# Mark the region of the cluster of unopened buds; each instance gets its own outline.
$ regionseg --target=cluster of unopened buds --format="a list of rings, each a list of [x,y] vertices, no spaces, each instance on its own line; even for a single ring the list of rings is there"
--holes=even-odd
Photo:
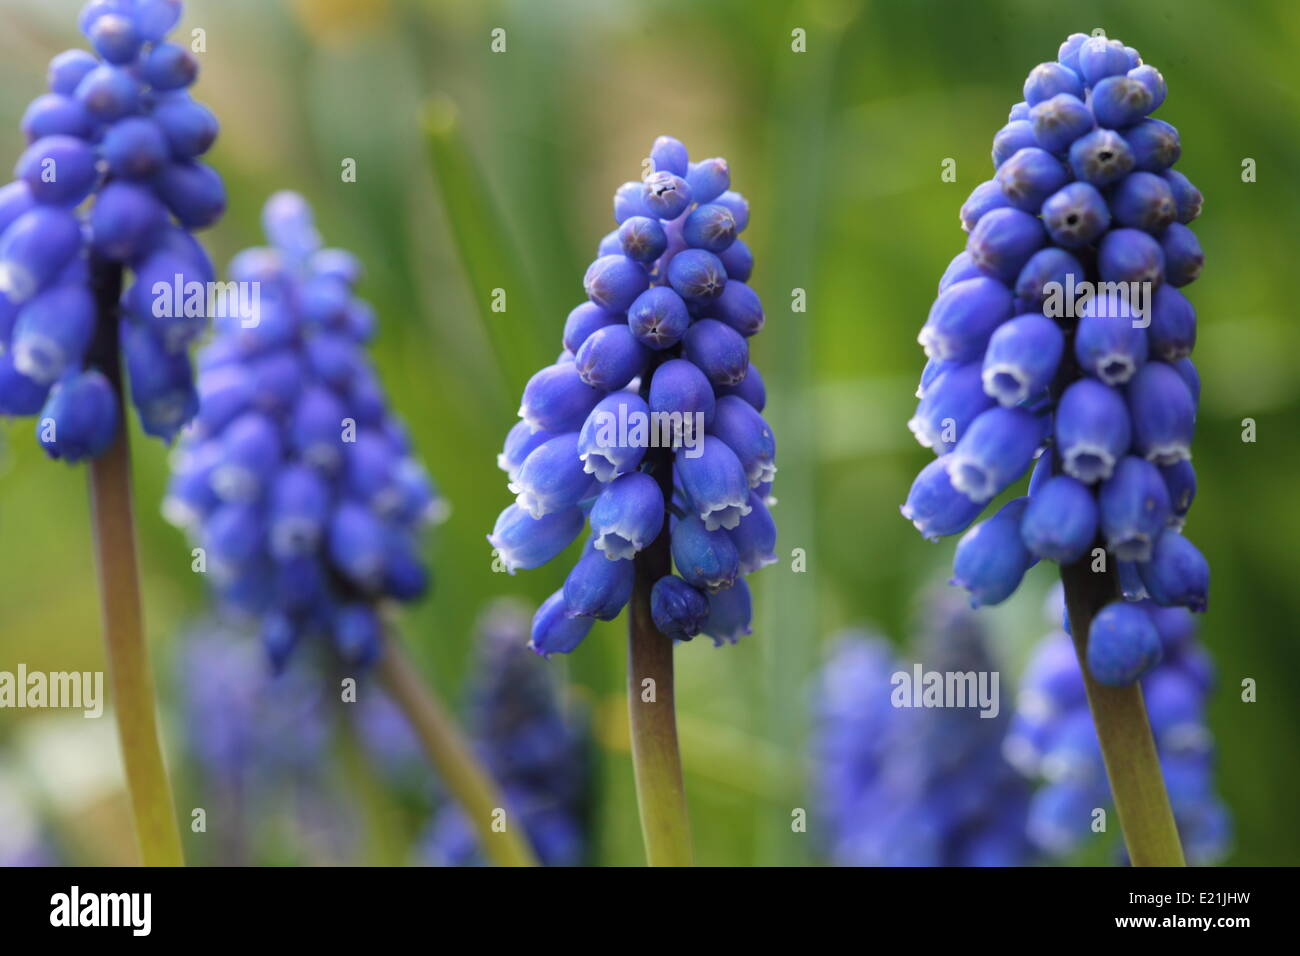
[[[633,595],[634,557],[658,539],[667,521],[676,572],[654,581],[651,603],[655,624],[663,634],[682,641],[702,632],[722,643],[750,633],[751,597],[744,576],[774,561],[776,527],[768,510],[775,465],[775,437],[761,415],[766,399],[763,381],[749,360],[749,338],[760,330],[765,318],[758,296],[748,284],[754,261],[740,235],[749,223],[749,203],[733,190],[725,159],[689,160],[684,145],[668,136],[654,142],[645,180],[623,184],[613,197],[616,228],[603,239],[583,281],[588,300],[572,310],[566,321],[559,360],[532,376],[524,391],[519,422],[510,432],[498,461],[517,500],[502,512],[489,539],[508,571],[540,567],[564,551],[590,521],[592,535],[564,585],[541,606],[534,621],[531,644],[539,654],[573,651],[596,621],[616,618]]]
[[[960,533],[1035,463],[1026,495],[1014,498],[966,533],[957,547],[953,581],[968,590],[975,605],[1000,603],[1015,591],[1026,571],[1042,558],[1062,563],[1116,561],[1124,597],[1099,610],[1088,634],[1088,665],[1094,677],[1106,684],[1130,684],[1159,660],[1160,641],[1140,599],[1202,611],[1207,603],[1208,563],[1181,531],[1197,485],[1190,461],[1200,382],[1190,356],[1195,339],[1196,311],[1181,290],[1199,275],[1204,257],[1189,224],[1201,211],[1201,194],[1173,165],[1180,155],[1179,133],[1168,123],[1150,116],[1166,98],[1163,75],[1118,41],[1075,33],[1062,44],[1058,60],[1034,67],[992,148],[996,177],[976,187],[960,212],[969,241],[947,268],[919,339],[928,356],[910,429],[937,457],[916,479],[902,512],[929,539]]]

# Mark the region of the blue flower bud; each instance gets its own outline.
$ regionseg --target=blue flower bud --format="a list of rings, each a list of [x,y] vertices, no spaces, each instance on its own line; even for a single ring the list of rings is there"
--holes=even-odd
[[[1209,569],[1205,558],[1195,546],[1179,532],[1167,528],[1157,539],[1149,561],[1139,566],[1141,577],[1152,600],[1163,606],[1182,606],[1196,612],[1204,612],[1208,604]]]
[[[87,289],[79,285],[59,285],[37,295],[18,311],[12,332],[11,347],[15,369],[38,384],[51,384],[69,371],[79,369],[93,337],[96,319],[95,301]]]
[[[966,528],[982,510],[982,503],[976,503],[953,487],[949,474],[950,454],[935,459],[923,468],[911,486],[907,500],[899,509],[904,517],[910,521],[925,538],[932,540],[958,533]]]
[[[116,435],[120,418],[116,397],[107,379],[97,369],[71,374],[54,385],[40,414],[36,430],[38,439],[48,457],[74,463],[98,456],[108,449]]]
[[[367,594],[378,594],[382,589],[384,576],[387,540],[384,525],[371,510],[355,502],[343,501],[335,510],[330,520],[328,531],[328,554],[335,567],[353,584]]]
[[[1054,421],[1055,440],[1063,471],[1088,485],[1109,478],[1121,456],[1128,451],[1131,439],[1131,429],[1127,407],[1118,390],[1086,377],[1075,382],[1066,388],[1058,404]]]
[[[1177,161],[1181,154],[1181,148],[1177,130],[1166,122],[1152,118],[1147,118],[1123,131],[1122,135],[1134,158],[1134,169],[1158,173],[1165,171]]]
[[[1087,662],[1089,671],[1098,682],[1110,686],[1125,686],[1133,683],[1158,664],[1161,658],[1161,647],[1158,634],[1145,610],[1138,605],[1114,601],[1105,607],[1093,618],[1088,635]]]
[[[709,158],[690,164],[686,178],[690,186],[690,200],[701,205],[711,203],[730,188],[730,175],[727,160],[720,158]],[[664,218],[675,218],[673,214]]]
[[[36,382],[14,369],[12,352],[0,352],[0,415],[27,416],[35,415],[43,407],[50,390],[50,385]]]
[[[169,146],[162,130],[152,119],[141,117],[128,117],[115,123],[107,129],[101,142],[101,152],[110,172],[117,178],[144,180],[152,177],[165,166],[169,158]]]
[[[1159,173],[1170,186],[1177,207],[1177,221],[1182,224],[1189,223],[1200,215],[1203,203],[1203,196],[1184,174],[1172,169],[1167,169]]]
[[[1000,604],[1015,591],[1026,572],[1036,560],[1021,540],[1020,525],[1028,504],[1028,498],[1018,498],[1009,502],[990,518],[975,525],[960,540],[955,551],[952,583],[969,591],[972,607]]]
[[[650,215],[658,219],[673,220],[680,216],[693,201],[698,201],[686,179],[666,171],[657,171],[646,178],[642,186],[642,203]]]
[[[1048,478],[1040,488],[1033,490],[1020,528],[1022,540],[1027,548],[1035,555],[1065,564],[1073,563],[1085,554],[1095,539],[1099,517],[1096,501],[1088,488],[1067,474]]]
[[[91,136],[93,123],[81,103],[69,96],[52,93],[37,97],[29,106],[21,120],[21,127],[29,143],[51,136],[62,135],[86,139]]]
[[[1133,445],[1136,452],[1159,465],[1169,465],[1191,457],[1190,447],[1196,418],[1196,405],[1186,383],[1173,367],[1163,362],[1150,362],[1127,385],[1127,399],[1133,426]]]
[[[211,571],[224,580],[234,581],[240,569],[257,555],[263,536],[262,518],[258,508],[248,503],[226,503],[214,510],[202,530],[202,542],[207,555]]]
[[[584,382],[573,363],[559,363],[542,369],[534,374],[525,387],[519,415],[531,428],[559,433],[578,430],[589,414],[603,396],[602,392]]]
[[[651,592],[651,612],[656,628],[665,636],[675,640],[689,640],[699,633],[709,615],[710,603],[709,598],[677,576],[669,574],[656,581]]]
[[[953,257],[938,283],[937,292],[942,293],[957,282],[968,279],[980,277],[982,274],[971,258],[968,252],[964,250]]]
[[[741,382],[733,386],[721,386],[716,391],[719,398],[725,395],[734,395],[743,399],[757,411],[761,413],[766,405],[766,394],[765,385],[759,371],[751,362],[744,378]]]
[[[716,255],[703,249],[687,249],[674,256],[668,266],[667,276],[670,286],[688,303],[702,303],[718,298],[722,293],[727,280],[726,269]]]
[[[1104,295],[1094,295],[1082,306],[1074,343],[1075,357],[1082,369],[1109,385],[1123,384],[1131,379],[1148,357],[1148,339],[1138,304],[1119,294],[1109,293]]]
[[[315,554],[323,538],[330,513],[330,489],[321,476],[312,469],[299,465],[292,465],[280,471],[276,476],[270,490],[267,519],[269,527],[268,542],[270,552],[275,557],[284,559]]]
[[[25,182],[19,181],[14,181],[0,188],[0,235],[6,232],[11,224],[21,216],[35,208],[37,204]]]
[[[663,496],[656,481],[646,473],[632,472],[615,479],[606,486],[592,506],[590,517],[594,548],[611,560],[630,559],[650,545],[662,531],[665,510]]]
[[[700,248],[717,254],[722,252],[735,241],[737,230],[736,220],[729,207],[718,203],[711,203],[698,206],[687,215],[682,226],[682,235],[687,244],[694,248]]]
[[[635,566],[632,560],[610,559],[608,554],[589,546],[566,578],[562,591],[565,605],[570,616],[594,618],[606,621],[615,619],[631,598],[635,577]]]
[[[1052,241],[1068,248],[1075,248],[1086,245],[1106,231],[1110,224],[1110,210],[1100,192],[1089,183],[1077,181],[1069,184],[1046,199],[1041,210],[1044,224]]]
[[[1194,404],[1199,404],[1199,400],[1201,387],[1199,374],[1191,358],[1184,358],[1171,363],[1173,368],[1179,373],[1192,396]]]
[[[512,504],[501,513],[488,540],[509,573],[513,574],[516,570],[536,568],[549,561],[567,548],[582,530],[585,518],[580,508],[574,507],[564,511],[552,512],[536,519],[516,504]]]
[[[1175,220],[1177,210],[1171,189],[1164,179],[1150,172],[1138,171],[1129,174],[1115,186],[1110,199],[1110,207],[1115,220],[1122,225],[1139,229],[1152,233],[1160,233]]]
[[[134,7],[134,21],[141,37],[148,42],[156,43],[163,39],[178,22],[181,15],[181,0],[136,0]]]
[[[759,496],[752,492],[749,496],[750,512],[740,519],[740,523],[729,532],[738,554],[740,574],[748,575],[778,560],[774,551],[777,534],[777,529],[768,509]]]
[[[1027,311],[1042,314],[1045,302],[1058,296],[1067,288],[1072,288],[1086,279],[1086,272],[1076,257],[1061,248],[1050,246],[1040,250],[1032,256],[1021,271],[1015,283],[1016,309],[1023,312]],[[1052,284],[1060,288],[1052,288]]]
[[[584,383],[604,391],[613,391],[622,388],[642,373],[649,357],[649,350],[635,337],[626,323],[616,323],[599,328],[586,338],[575,356],[574,365]]]
[[[1153,544],[1163,531],[1171,513],[1168,491],[1158,470],[1148,462],[1133,456],[1125,456],[1117,465],[1112,476],[1102,483],[1098,496],[1101,529],[1108,549],[1121,561],[1146,562],[1151,556]]]
[[[1014,208],[996,208],[985,214],[972,231],[967,244],[967,249],[976,265],[987,275],[992,276],[1008,284],[1012,283],[1033,254],[1043,245],[1046,237],[1042,225],[1035,216]]]
[[[990,409],[977,416],[960,439],[955,450],[947,458],[952,487],[981,505],[992,499],[1025,472],[1045,438],[1044,419],[1022,408],[1004,408],[999,406]]]
[[[1107,77],[1126,74],[1130,68],[1128,55],[1122,43],[1103,36],[1088,37],[1079,47],[1078,54],[1079,71],[1084,82],[1090,86],[1094,86]]]
[[[64,208],[38,206],[17,217],[0,237],[0,294],[15,304],[25,302],[50,283],[72,262],[79,251],[82,240],[81,226],[75,215]]]
[[[1190,461],[1183,459],[1172,465],[1162,466],[1159,470],[1168,490],[1171,506],[1171,515],[1168,522],[1171,527],[1180,528],[1190,509],[1196,494],[1197,483],[1194,469]]]
[[[942,455],[952,451],[974,418],[994,404],[995,400],[984,388],[980,362],[971,362],[964,364],[950,364],[927,387],[908,426],[920,444]]]
[[[127,64],[136,59],[140,51],[143,41],[132,19],[128,15],[116,13],[105,13],[94,20],[87,32],[87,36],[94,48],[105,61],[118,65]]]
[[[1117,571],[1121,593],[1124,599],[1128,601],[1144,601],[1149,598],[1139,572],[1140,565],[1134,561],[1116,561]]]
[[[668,240],[661,223],[656,219],[640,216],[636,216],[625,219],[618,230],[621,252],[627,257],[640,262],[652,262],[660,257],[667,248]]]
[[[1006,407],[1014,406],[1044,391],[1053,380],[1064,349],[1064,336],[1056,322],[1039,314],[1026,314],[1010,320],[995,330],[989,341],[982,367],[983,390]]]
[[[723,386],[733,386],[743,380],[748,368],[748,345],[746,339],[732,327],[714,319],[702,319],[690,325],[683,337],[683,357],[700,368],[712,384]]]
[[[614,217],[617,223],[621,224],[633,216],[650,216],[651,212],[646,206],[643,200],[643,183],[636,181],[629,181],[619,187],[615,194],[613,202]],[[616,230],[612,235],[618,235]]]
[[[728,190],[716,198],[712,203],[726,207],[732,214],[736,233],[742,232],[749,224],[750,211],[747,199],[739,192]]]
[[[975,187],[960,209],[959,217],[963,230],[969,233],[986,213],[994,209],[1008,207],[1010,203],[996,179],[981,183]]]
[[[208,108],[186,96],[171,96],[156,105],[151,117],[162,132],[173,157],[178,160],[193,159],[207,152],[214,142],[219,130],[219,122]]]
[[[737,456],[725,442],[713,435],[705,435],[698,455],[691,448],[679,448],[675,454],[675,475],[689,499],[693,509],[705,523],[708,530],[735,528],[743,516],[749,513],[749,484],[744,467]]]
[[[928,356],[954,362],[967,363],[980,357],[993,331],[1012,314],[1013,296],[1004,284],[985,276],[955,283],[938,296],[918,337]],[[1001,211],[995,211],[984,218],[983,222]],[[1024,215],[1017,211],[1006,210],[1017,215]]]
[[[546,657],[553,653],[569,653],[577,647],[590,631],[594,623],[594,618],[573,616],[565,602],[563,589],[552,594],[538,609],[533,618],[529,646],[538,655]]]
[[[1083,45],[1089,38],[1089,34],[1079,33],[1072,33],[1060,45],[1058,49],[1058,62],[1072,70],[1077,75],[1083,77],[1079,65],[1079,53]]]
[[[520,421],[513,426],[507,434],[502,451],[498,454],[497,463],[499,468],[506,473],[510,482],[515,481],[519,468],[530,452],[555,435],[544,431],[534,432],[526,422]]]
[[[1167,227],[1160,237],[1161,248],[1165,258],[1166,283],[1176,287],[1187,285],[1198,277],[1204,264],[1204,255],[1195,233],[1180,222],[1174,222]]]
[[[651,349],[662,350],[676,344],[685,332],[691,320],[685,303],[677,293],[667,286],[654,286],[643,293],[631,304],[627,316],[627,325],[637,340]],[[565,346],[570,347],[566,324]]]
[[[1127,75],[1117,75],[1104,78],[1091,89],[1090,104],[1099,125],[1113,129],[1126,128],[1139,121],[1154,108],[1151,92],[1143,82]]]
[[[1135,80],[1145,87],[1151,98],[1151,104],[1147,112],[1151,112],[1158,108],[1164,101],[1167,91],[1166,83],[1160,71],[1151,65],[1139,65],[1129,71],[1127,75],[1130,79]]]
[[[161,43],[154,46],[144,59],[140,66],[141,76],[155,91],[169,91],[182,89],[193,84],[197,76],[198,66],[195,57],[183,47],[170,43]]]
[[[1098,128],[1074,141],[1070,147],[1068,158],[1069,164],[1077,179],[1098,187],[1108,185],[1122,178],[1135,168],[1135,160],[1132,149],[1123,136],[1113,130]]]
[[[744,336],[748,337],[757,334],[763,327],[765,320],[762,304],[756,292],[743,282],[733,278],[727,281],[720,296],[710,304],[710,310],[714,316]]]
[[[159,197],[171,211],[181,225],[192,230],[205,228],[215,223],[225,211],[226,203],[225,188],[218,174],[208,166],[198,161],[171,162],[154,180],[154,187]]]
[[[170,444],[180,429],[194,417],[199,407],[199,399],[193,380],[193,371],[187,352],[169,353],[162,342],[147,328],[124,320],[121,333],[121,347],[129,375],[131,397],[145,432]]]
[[[1038,65],[1031,70],[1024,84],[1023,91],[1025,103],[1032,107],[1062,93],[1082,98],[1084,90],[1082,81],[1075,70],[1056,62],[1046,62]]]
[[[151,192],[142,186],[115,180],[107,184],[102,190],[90,214],[90,234],[92,248],[107,258],[118,261],[132,260],[143,253],[155,232],[165,219],[167,213]]]
[[[1075,140],[1091,131],[1096,124],[1092,112],[1077,95],[1063,92],[1036,104],[1029,110],[1027,118],[1031,124],[1037,144],[1050,153],[1058,155],[1065,154]]]
[[[652,415],[662,413],[670,415],[677,413],[681,416],[692,416],[689,420],[689,427],[695,427],[694,414],[702,414],[705,427],[711,426],[714,417],[716,401],[712,387],[704,373],[692,363],[684,359],[671,359],[658,367],[652,375],[649,396],[649,408]],[[685,421],[681,424],[674,424],[675,437],[680,437]]]
[[[1045,150],[1035,147],[1030,147],[1018,151],[997,169],[996,179],[1011,205],[1028,213],[1036,213],[1045,199],[1069,182],[1069,172],[1061,161]]]
[[[1011,107],[1008,114],[1008,122],[1013,122],[1019,120],[1024,120],[1029,119],[1030,113],[1030,107],[1028,103],[1022,100]]]
[[[623,322],[622,315],[608,312],[593,302],[587,301],[573,308],[566,319],[563,335],[564,348],[575,354],[589,336],[600,328]]]
[[[127,69],[105,64],[88,71],[78,84],[73,95],[96,121],[108,123],[137,111],[141,95],[141,86]]]
[[[591,492],[593,479],[584,469],[584,464],[578,453],[578,432],[570,432],[550,439],[533,450],[522,463],[516,479],[509,484],[509,489],[517,495],[516,503],[536,518],[571,508]]]
[[[1022,148],[1029,148],[1038,146],[1031,123],[1027,119],[1008,122],[994,137],[992,145],[992,155],[994,166],[999,167]]]
[[[633,259],[623,255],[605,255],[595,260],[588,269],[584,278],[584,288],[591,301],[609,313],[624,313],[635,299],[648,287],[649,279],[643,267]]]
[[[99,65],[99,60],[90,52],[80,49],[73,49],[62,52],[51,59],[47,73],[47,85],[53,93],[67,96],[73,94],[82,79]]]
[[[1155,292],[1152,302],[1151,319],[1147,334],[1151,350],[1157,358],[1171,363],[1189,356],[1196,341],[1196,312],[1190,301],[1177,289],[1168,284],[1162,284]]]
[[[742,465],[751,488],[773,480],[777,471],[775,461],[776,451],[774,435],[762,416],[743,398],[733,395],[717,398],[714,420],[708,429],[710,433],[723,441],[735,454]]]
[[[252,501],[260,497],[269,484],[281,462],[283,449],[278,429],[267,417],[258,412],[251,411],[242,415],[226,427],[222,435],[222,463],[212,471],[213,490],[225,501]]]
[[[676,522],[671,537],[671,553],[678,574],[688,583],[711,594],[732,587],[739,573],[739,556],[734,544],[725,530],[709,530],[702,519],[693,513]]]
[[[652,146],[649,157],[653,162],[656,171],[665,171],[679,177],[685,177],[688,172],[688,153],[686,147],[679,140],[667,135],[657,137]]]
[[[579,457],[586,472],[603,483],[636,470],[651,442],[649,407],[638,395],[628,392],[616,392],[601,400],[583,424],[578,440]]]
[[[754,262],[752,254],[747,245],[743,240],[738,239],[719,255],[719,260],[723,265],[729,279],[741,282],[747,282],[751,276]]]
[[[733,585],[712,594],[709,599],[709,612],[702,630],[714,640],[715,646],[721,646],[725,643],[735,644],[742,637],[752,634],[752,597],[748,586],[743,578],[737,578]]]

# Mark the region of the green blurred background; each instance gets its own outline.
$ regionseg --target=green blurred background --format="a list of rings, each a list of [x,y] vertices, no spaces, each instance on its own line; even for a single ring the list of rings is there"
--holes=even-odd
[[[197,95],[221,117],[223,131],[210,160],[227,180],[230,212],[204,239],[218,264],[261,239],[257,212],[270,191],[294,187],[313,201],[326,242],[353,250],[369,269],[362,291],[382,316],[375,358],[390,394],[453,510],[428,547],[436,591],[404,617],[406,637],[438,690],[457,701],[470,657],[473,620],[487,599],[509,593],[536,603],[563,581],[564,563],[512,577],[494,573],[484,535],[510,499],[494,460],[529,372],[554,359],[565,314],[582,298],[581,274],[611,223],[610,198],[661,132],[681,137],[695,157],[724,155],[753,212],[749,240],[769,323],[753,344],[781,449],[776,495],[782,561],[755,577],[755,635],[717,651],[702,640],[678,648],[679,706],[697,860],[709,864],[813,863],[816,834],[791,833],[791,810],[805,806],[809,688],[827,635],[863,621],[902,641],[913,629],[919,592],[947,578],[953,543],[926,544],[896,510],[925,456],[905,427],[923,357],[915,340],[943,268],[964,242],[956,211],[971,188],[990,175],[989,145],[1028,72],[1072,32],[1104,28],[1163,70],[1171,91],[1159,115],[1178,126],[1185,150],[1179,166],[1207,197],[1197,228],[1208,266],[1190,292],[1202,321],[1196,357],[1205,384],[1195,452],[1201,490],[1187,530],[1213,563],[1212,604],[1201,631],[1222,675],[1210,714],[1219,745],[1219,786],[1237,821],[1236,864],[1294,864],[1300,857],[1295,801],[1300,710],[1295,547],[1300,540],[1300,383],[1294,286],[1300,143],[1300,6],[1283,0],[1226,5],[1205,0],[1130,2],[629,2],[433,0],[191,0],[181,27],[207,31]],[[0,424],[0,669],[97,669],[103,667],[83,470],[45,462],[26,422]],[[47,785],[40,810],[67,834],[73,862],[115,862],[132,858],[116,770],[78,774],[90,739],[101,764],[115,745],[110,722],[0,713],[0,760]],[[622,700],[625,645],[623,620],[598,627],[576,655],[550,663],[592,710],[601,744],[596,861],[642,863]],[[146,604],[174,766],[184,765],[168,674],[175,636],[204,609],[203,579],[191,573],[188,543],[159,516],[167,450],[133,434]],[[76,0],[7,0],[0,15],[0,127],[5,156],[21,152],[20,118],[55,52],[84,44],[75,31]],[[1008,605],[986,613],[1012,673],[1046,625],[1041,609],[1052,569],[1040,565]],[[1243,678],[1259,682],[1258,703],[1239,701]],[[507,290],[506,313],[485,307],[496,287]],[[793,289],[807,290],[807,312],[790,311]],[[506,30],[506,52],[490,52],[492,29]],[[1245,417],[1257,421],[1258,442],[1240,440]],[[791,52],[793,29],[806,30],[806,53]],[[792,549],[806,552],[807,572],[791,571]],[[1246,157],[1257,162],[1258,182],[1241,181]],[[940,180],[944,159],[956,160],[957,182]],[[356,160],[357,182],[341,182],[346,158]]]

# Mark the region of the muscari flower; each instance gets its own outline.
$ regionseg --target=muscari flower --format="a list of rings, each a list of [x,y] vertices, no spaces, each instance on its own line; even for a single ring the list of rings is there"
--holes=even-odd
[[[442,516],[444,506],[397,419],[391,413],[365,351],[376,326],[371,308],[354,294],[362,268],[346,251],[322,248],[309,208],[300,195],[284,192],[269,199],[262,220],[271,246],[240,252],[229,269],[235,281],[260,283],[261,314],[253,324],[234,316],[218,318],[216,334],[199,358],[202,411],[184,435],[173,460],[173,474],[163,513],[201,548],[221,607],[259,622],[267,650],[278,665],[306,635],[326,635],[349,662],[368,663],[378,651],[381,631],[377,605],[382,600],[412,601],[426,590],[429,576],[418,551],[421,529]]]
[[[1093,830],[1095,810],[1112,804],[1105,768],[1089,712],[1082,675],[1071,637],[1064,631],[1054,631],[1040,641],[1021,680],[1014,716],[1003,748],[1007,758],[1028,777],[1041,782],[1030,803],[1027,832],[1036,846],[1051,856],[1067,856],[1097,834]],[[1144,631],[1143,641],[1152,641],[1158,664],[1145,670],[1140,682],[1179,836],[1189,863],[1205,865],[1217,862],[1229,852],[1232,819],[1213,788],[1213,741],[1207,725],[1206,706],[1215,679],[1209,657],[1196,640],[1196,618],[1184,607],[1163,607],[1148,601],[1111,604],[1105,610],[1135,619],[1118,625]],[[1094,630],[1089,647],[1089,668],[1098,670],[1091,658],[1097,635]],[[1058,588],[1053,603],[1059,615],[1062,604]]]
[[[582,864],[587,852],[589,765],[589,729],[584,718],[570,711],[545,667],[526,648],[529,630],[528,616],[509,602],[499,602],[488,609],[481,624],[476,663],[471,682],[467,727],[482,763],[500,785],[509,805],[507,812],[516,815],[506,826],[522,826],[543,865],[561,866]],[[484,865],[473,829],[458,806],[447,805],[434,817],[422,842],[421,856],[429,863],[446,866]]]
[[[1024,831],[1030,789],[1000,753],[1010,714],[1002,707],[996,717],[982,717],[976,707],[894,707],[895,673],[909,672],[883,637],[851,631],[836,640],[819,682],[814,751],[814,779],[819,804],[827,818],[825,851],[834,864],[854,866],[1003,866],[1029,863],[1033,856]],[[971,612],[940,599],[930,610],[926,637],[918,650],[925,670],[958,673],[995,671],[983,630]]]
[[[556,363],[536,373],[525,387],[519,415],[498,459],[516,501],[502,512],[488,540],[507,571],[544,565],[571,545],[590,519],[591,535],[563,587],[540,606],[533,624],[531,646],[541,655],[574,650],[596,621],[616,618],[631,597],[634,558],[667,532],[677,572],[654,583],[652,609],[658,630],[681,640],[706,632],[720,645],[750,632],[751,599],[743,577],[775,560],[775,526],[768,509],[776,455],[774,435],[762,417],[766,389],[749,356],[749,341],[765,322],[761,302],[749,284],[753,258],[740,236],[749,222],[748,202],[732,189],[725,159],[690,162],[682,143],[661,136],[651,148],[652,171],[643,182],[626,182],[614,195],[615,229],[603,239],[583,281],[588,300],[571,310],[563,328],[563,352]],[[659,484],[663,469],[671,470],[671,495]]]
[[[215,117],[187,91],[197,78],[198,62],[188,50],[165,39],[182,14],[180,0],[94,0],[83,9],[78,23],[96,52],[75,49],[59,54],[49,63],[48,92],[31,101],[21,125],[29,145],[15,166],[15,181],[0,189],[0,416],[37,416],[36,435],[47,455],[70,462],[96,457],[108,449],[123,421],[111,380],[121,359],[106,350],[116,342],[130,374],[131,397],[145,432],[170,442],[199,406],[187,349],[206,329],[212,266],[192,232],[213,225],[225,210],[225,191],[220,177],[199,159],[211,146],[219,129]]]
[[[938,457],[918,475],[901,511],[929,539],[965,532],[989,503],[1016,484],[1037,458],[1030,490],[969,530],[958,547],[953,582],[969,589],[974,606],[1005,601],[1037,559],[1073,563],[1103,544],[1127,581],[1126,601],[1149,597],[1162,605],[1206,609],[1209,565],[1182,531],[1196,489],[1191,453],[1200,384],[1190,358],[1196,330],[1195,310],[1180,289],[1199,275],[1204,258],[1188,223],[1201,212],[1201,193],[1172,167],[1181,152],[1175,127],[1149,116],[1166,98],[1162,74],[1116,40],[1075,34],[1062,44],[1058,61],[1036,66],[992,147],[996,176],[973,189],[960,214],[969,241],[948,267],[919,339],[929,358],[909,428]],[[1129,683],[1153,663],[1150,635],[1132,613],[1109,608],[1100,613],[1089,638],[1108,648],[1104,682]]]

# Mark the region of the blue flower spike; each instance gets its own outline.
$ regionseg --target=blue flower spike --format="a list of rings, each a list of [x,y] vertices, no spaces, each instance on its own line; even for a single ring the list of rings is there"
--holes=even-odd
[[[645,180],[620,186],[612,202],[617,229],[605,238],[582,283],[588,300],[570,311],[562,342],[571,359],[538,371],[525,387],[519,422],[508,434],[498,461],[517,500],[503,511],[489,540],[506,571],[536,568],[560,556],[590,525],[590,536],[561,588],[537,610],[531,645],[538,654],[570,653],[588,636],[594,620],[612,620],[631,601],[635,562],[666,535],[663,551],[675,564],[649,582],[651,618],[660,633],[680,642],[706,632],[718,643],[731,643],[750,632],[751,598],[743,577],[775,561],[776,528],[767,494],[777,469],[775,437],[761,414],[767,393],[750,357],[750,341],[764,325],[763,304],[749,283],[754,258],[741,238],[751,218],[747,200],[731,188],[730,168],[724,159],[690,160],[682,142],[663,135],[651,147]],[[987,317],[955,318],[959,336],[962,324],[990,323]]]
[[[227,202],[220,177],[200,159],[217,138],[218,122],[188,91],[198,77],[197,59],[185,48],[164,41],[181,14],[181,2],[95,2],[87,3],[78,21],[95,52],[71,49],[53,58],[48,71],[48,92],[33,100],[21,123],[28,144],[14,167],[15,181],[0,189],[0,415],[37,418],[35,434],[47,456],[72,463],[98,458],[110,448],[124,422],[116,383],[120,363],[130,367],[131,398],[145,431],[169,443],[196,412],[199,402],[187,350],[207,330],[210,307],[206,283],[214,279],[207,254],[191,233],[214,225]]]

